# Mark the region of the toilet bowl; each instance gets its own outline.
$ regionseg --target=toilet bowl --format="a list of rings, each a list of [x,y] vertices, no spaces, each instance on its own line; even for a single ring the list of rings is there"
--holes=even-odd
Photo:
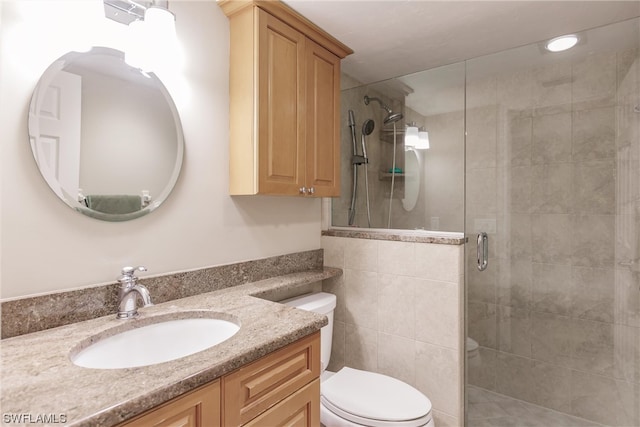
[[[431,402],[426,396],[413,387],[397,379],[381,374],[345,367],[334,373],[325,370],[328,365],[331,352],[333,324],[333,314],[336,304],[336,295],[321,292],[293,298],[280,302],[289,306],[326,315],[330,323],[321,329],[321,362],[322,366],[321,387],[321,424],[327,427],[352,427],[357,426],[380,427],[434,427]]]

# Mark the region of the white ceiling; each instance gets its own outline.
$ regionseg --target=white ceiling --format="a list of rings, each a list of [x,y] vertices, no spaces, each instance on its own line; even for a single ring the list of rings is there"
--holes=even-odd
[[[365,84],[453,63],[554,37],[640,16],[640,0],[614,1],[528,1],[384,0],[380,1],[362,0],[284,0],[290,6],[355,51],[342,61],[342,71]]]

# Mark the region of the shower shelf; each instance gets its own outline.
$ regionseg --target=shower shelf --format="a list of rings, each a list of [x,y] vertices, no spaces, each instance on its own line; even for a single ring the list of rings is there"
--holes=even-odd
[[[380,140],[389,143],[393,144],[393,130],[386,129],[382,129],[380,132]],[[404,134],[405,132],[403,127],[402,129],[398,129],[396,132],[396,136],[397,140],[396,143],[399,145],[404,143]]]
[[[378,175],[379,180],[391,180],[393,174],[389,172],[380,171],[379,170]],[[411,173],[408,175],[404,173],[395,173],[395,179],[405,179],[405,177],[412,177]]]

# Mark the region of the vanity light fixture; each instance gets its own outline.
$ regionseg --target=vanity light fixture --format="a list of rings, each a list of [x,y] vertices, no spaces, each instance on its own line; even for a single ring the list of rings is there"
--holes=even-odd
[[[168,0],[141,1],[127,0],[104,0],[106,17],[129,26],[129,36],[125,53],[125,61],[130,65],[143,71],[152,71],[165,55],[170,55],[175,48],[176,42],[175,15],[168,8]]]
[[[571,35],[567,35],[556,37],[548,41],[545,45],[546,49],[551,52],[559,52],[567,50],[573,47],[577,44],[579,40],[578,36],[574,34],[569,34]]]
[[[418,134],[418,141],[416,145],[415,146],[416,149],[428,149],[430,148],[429,137],[428,133],[424,127],[420,127]]]
[[[419,133],[418,128],[413,122],[407,126],[405,130],[404,142],[405,148],[415,147],[418,143],[419,139]]]

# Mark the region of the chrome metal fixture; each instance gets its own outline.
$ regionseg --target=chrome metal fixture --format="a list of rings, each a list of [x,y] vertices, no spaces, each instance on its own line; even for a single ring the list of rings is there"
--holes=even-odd
[[[127,266],[122,269],[122,275],[117,279],[120,285],[119,294],[119,307],[117,315],[117,319],[128,319],[137,316],[137,297],[140,296],[143,302],[144,307],[153,305],[151,299],[148,289],[143,285],[137,283],[138,279],[135,275],[136,271],[147,271],[146,267],[142,266],[134,267]]]
[[[383,121],[384,125],[391,123],[397,122],[403,118],[403,113],[395,113],[384,103],[380,99],[376,97],[370,97],[365,94],[364,99],[365,105],[369,105],[370,101],[374,101],[378,102],[382,109],[386,111],[388,115]]]
[[[106,17],[122,24],[128,25],[135,21],[145,19],[145,11],[150,8],[153,7],[168,9],[168,0],[103,0]]]

